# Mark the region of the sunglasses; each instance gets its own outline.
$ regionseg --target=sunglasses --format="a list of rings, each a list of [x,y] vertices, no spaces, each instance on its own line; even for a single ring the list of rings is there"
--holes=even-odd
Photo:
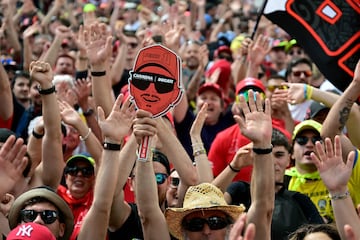
[[[144,91],[145,90],[150,86],[150,83],[154,83],[156,91],[160,94],[168,93],[172,91],[174,87],[175,79],[170,78],[162,75],[154,74],[145,72],[137,73],[139,72],[135,72],[133,73],[132,74],[132,84],[137,88]]]
[[[285,90],[289,88],[285,85],[269,85],[268,87],[267,85],[267,89],[271,92],[274,92],[276,88],[277,89]]]
[[[306,145],[309,140],[309,138],[305,136],[298,136],[300,137],[296,137],[295,140],[298,144],[304,146],[302,145]],[[314,144],[318,141],[322,142],[322,138],[320,136],[316,136],[311,138],[311,142]]]
[[[133,49],[137,48],[139,44],[137,43],[127,43],[127,46]]]
[[[155,173],[156,183],[159,185],[163,184],[166,180],[168,176],[167,174],[163,173]]]
[[[26,223],[33,222],[37,217],[40,213],[40,216],[42,220],[45,224],[51,224],[55,222],[58,218],[58,212],[54,210],[45,210],[41,211],[29,210],[22,209],[20,213],[21,217],[21,220]]]
[[[229,222],[226,218],[222,217],[213,216],[206,219],[204,218],[193,218],[188,220],[184,220],[182,224],[183,228],[188,231],[193,232],[198,232],[203,230],[205,224],[207,224],[211,230],[217,230],[225,228],[229,223]]]
[[[177,187],[178,187],[180,182],[180,178],[172,177],[171,180],[170,185],[171,183],[171,186],[176,188]]]
[[[292,56],[296,54],[297,55],[302,55],[304,53],[303,50],[299,50],[295,51],[296,50],[292,50],[287,53]]]
[[[65,174],[68,174],[72,176],[77,176],[78,172],[81,172],[83,177],[87,178],[92,177],[94,174],[94,168],[92,167],[79,167],[75,166],[73,167],[69,167],[67,166],[64,171]]]
[[[302,76],[300,75],[303,74],[307,77],[313,76],[312,75],[312,74],[311,70],[307,70],[309,71],[294,71],[292,72],[293,76],[298,77]]]
[[[249,90],[247,90],[245,91],[240,93],[239,96],[241,95],[244,96],[246,102],[250,101],[249,100]],[[266,99],[265,98],[265,94],[262,92],[258,92],[259,93],[262,100]],[[252,90],[254,91],[254,101],[256,101],[256,93],[257,91]]]

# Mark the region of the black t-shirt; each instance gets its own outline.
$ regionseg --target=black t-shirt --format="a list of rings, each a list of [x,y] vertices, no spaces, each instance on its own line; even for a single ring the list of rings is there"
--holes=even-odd
[[[124,69],[124,70],[121,75],[120,80],[119,82],[112,86],[112,87],[115,97],[117,97],[121,92],[122,87],[128,84],[128,80],[130,76],[129,73],[130,70]]]

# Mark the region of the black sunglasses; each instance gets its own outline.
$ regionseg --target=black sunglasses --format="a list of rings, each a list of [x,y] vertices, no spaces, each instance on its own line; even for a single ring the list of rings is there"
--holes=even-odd
[[[156,181],[156,182],[158,185],[163,184],[166,180],[168,176],[167,174],[163,173],[155,173]]]
[[[309,138],[305,136],[299,136],[295,138],[295,141],[300,145],[306,145],[309,140]],[[314,136],[316,137],[312,137],[311,140],[314,145],[317,141],[318,141],[322,142],[322,138],[319,136]]]
[[[170,182],[171,186],[175,187],[179,187],[178,186],[180,182],[180,178],[172,177],[171,180],[171,184]]]
[[[303,54],[303,50],[299,50],[295,51],[296,50],[291,50],[287,53],[290,55],[291,55],[291,56],[296,54],[297,55],[302,55]]]
[[[207,224],[211,230],[217,230],[222,229],[229,225],[229,221],[226,218],[222,217],[214,216],[206,219],[204,218],[193,218],[188,220],[184,220],[182,224],[183,228],[188,231],[193,232],[198,232],[203,230],[205,224]]]
[[[144,72],[138,73],[140,72],[136,72],[132,73],[132,84],[137,88],[144,91],[145,90],[150,86],[150,83],[154,83],[156,91],[160,94],[168,93],[172,91],[174,87],[175,79],[170,78],[162,75],[159,75],[151,73]]]
[[[133,49],[137,48],[139,44],[137,43],[127,43],[127,46]]]
[[[65,169],[64,173],[72,176],[76,176],[78,173],[80,171],[84,177],[88,178],[93,176],[94,174],[94,168],[92,167],[76,167],[78,166],[71,167],[67,166]]]
[[[42,219],[45,224],[51,224],[55,222],[58,218],[58,212],[54,210],[45,210],[41,211],[29,210],[22,209],[20,213],[21,217],[21,220],[26,223],[31,222],[33,222],[37,217],[40,213],[41,220]]]

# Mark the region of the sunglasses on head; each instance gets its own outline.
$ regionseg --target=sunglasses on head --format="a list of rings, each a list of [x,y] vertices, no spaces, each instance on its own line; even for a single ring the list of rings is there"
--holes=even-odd
[[[93,176],[94,174],[94,168],[92,167],[76,167],[78,166],[68,167],[68,165],[65,169],[65,174],[68,174],[72,176],[77,176],[78,172],[81,172],[84,177],[88,178]]]
[[[139,44],[137,43],[127,43],[127,46],[133,49],[137,48]]]
[[[40,213],[40,216],[42,220],[45,224],[51,224],[55,222],[58,218],[58,212],[54,210],[45,210],[41,211],[29,210],[22,209],[20,213],[21,217],[21,220],[26,223],[31,222],[33,222],[37,217]]]
[[[224,217],[212,216],[213,217],[205,218],[193,218],[188,220],[184,220],[182,224],[183,228],[188,231],[193,232],[198,232],[203,230],[205,224],[207,224],[211,230],[217,230],[222,229],[229,225],[229,221],[225,218]]]
[[[295,141],[300,145],[306,145],[309,140],[312,140],[310,141],[314,144],[318,141],[322,142],[322,138],[319,136],[312,137],[311,139],[305,136],[299,136],[295,138]]]
[[[274,92],[276,88],[277,89],[285,90],[289,88],[285,85],[269,85],[268,87],[267,85],[267,89],[271,92]]]
[[[132,84],[137,88],[144,91],[145,90],[150,86],[150,83],[154,83],[156,91],[160,94],[168,93],[172,91],[174,87],[175,81],[176,80],[162,75],[154,74],[145,72],[137,73],[139,72],[135,72],[133,73],[132,74]]]
[[[240,95],[244,96],[246,102],[250,101],[249,100],[249,90],[247,90],[245,91],[240,93],[239,95]],[[262,100],[266,99],[265,98],[265,94],[262,92],[258,92],[259,93]],[[256,102],[256,93],[257,91],[252,90],[254,91],[254,99]]]
[[[305,77],[309,77],[313,75],[312,74],[311,70],[307,70],[309,71],[293,71],[292,74],[296,77],[300,77],[302,73],[303,74],[305,75]]]
[[[164,173],[155,173],[156,182],[158,185],[163,184],[166,180],[168,176],[168,175]]]

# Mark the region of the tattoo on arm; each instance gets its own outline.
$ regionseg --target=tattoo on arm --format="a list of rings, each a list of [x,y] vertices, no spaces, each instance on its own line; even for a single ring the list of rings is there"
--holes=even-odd
[[[344,108],[339,111],[339,124],[340,122],[339,130],[342,130],[344,127],[349,117],[349,116],[353,102],[352,100],[348,99],[347,100],[345,103],[345,104]]]

